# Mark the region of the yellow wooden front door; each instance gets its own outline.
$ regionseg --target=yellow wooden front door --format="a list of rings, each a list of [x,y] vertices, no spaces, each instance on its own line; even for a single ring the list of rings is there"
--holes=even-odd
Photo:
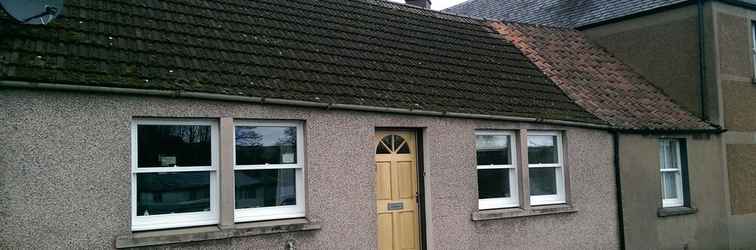
[[[375,157],[376,165],[376,198],[378,218],[378,245],[380,250],[400,250],[420,249],[418,214],[418,205],[416,201],[417,189],[416,141],[414,133],[406,131],[375,131],[376,153]]]

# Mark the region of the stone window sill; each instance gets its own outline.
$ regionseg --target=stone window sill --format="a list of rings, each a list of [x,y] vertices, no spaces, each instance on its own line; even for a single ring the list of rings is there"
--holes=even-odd
[[[246,223],[235,224],[233,227],[221,229],[219,226],[211,226],[153,231],[147,232],[137,232],[117,237],[115,243],[115,247],[119,249],[182,243],[222,239],[260,235],[302,231],[319,230],[321,227],[319,223],[313,222],[303,218],[293,219]]]
[[[555,205],[531,207],[530,209],[514,208],[476,211],[472,215],[472,221],[480,221],[501,219],[547,215],[553,214],[574,213],[578,211],[578,210],[571,206],[562,204],[564,205]]]
[[[696,208],[688,207],[669,207],[667,208],[659,208],[657,211],[657,216],[660,217],[678,216],[681,215],[695,214],[698,210]]]

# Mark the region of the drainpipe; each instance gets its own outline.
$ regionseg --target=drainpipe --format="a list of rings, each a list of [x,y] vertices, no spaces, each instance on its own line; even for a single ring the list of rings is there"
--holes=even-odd
[[[709,118],[706,109],[706,73],[705,75],[706,68],[705,43],[704,10],[704,4],[705,0],[697,0],[698,14],[697,22],[698,22],[698,40],[699,60],[699,82],[700,94],[701,116],[704,120],[709,120]]]
[[[614,172],[615,177],[616,197],[617,204],[618,226],[619,236],[620,250],[626,250],[625,241],[625,237],[623,207],[622,192],[621,181],[619,147],[619,132],[615,131],[612,131],[613,149],[614,152],[613,157]]]

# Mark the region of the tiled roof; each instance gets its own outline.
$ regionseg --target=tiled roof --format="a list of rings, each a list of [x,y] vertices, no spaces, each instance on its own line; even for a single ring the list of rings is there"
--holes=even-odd
[[[11,80],[60,84],[189,91],[316,102],[474,114],[510,116],[606,124],[575,103],[537,68],[515,47],[481,21],[377,0],[144,0],[67,0],[62,17],[46,26],[28,26],[16,24],[0,10],[0,80]]]
[[[470,0],[443,10],[446,12],[470,16],[493,19],[563,27],[575,28],[664,7],[689,2],[689,0],[592,0],[588,1],[570,0]]]
[[[716,130],[716,128],[686,111],[669,97],[639,74],[597,45],[591,42],[581,32],[569,29],[509,22],[491,22],[492,27],[522,50],[532,61],[579,105],[616,128],[631,130]]]

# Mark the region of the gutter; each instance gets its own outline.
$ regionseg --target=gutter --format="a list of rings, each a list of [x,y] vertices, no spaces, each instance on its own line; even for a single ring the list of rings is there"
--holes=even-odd
[[[619,132],[615,131],[612,131],[613,149],[614,154],[613,155],[614,175],[615,179],[616,197],[617,206],[618,224],[620,250],[626,250],[625,235],[624,224],[623,205],[622,190],[621,181],[619,147]]]
[[[614,128],[609,130],[612,132],[627,134],[640,134],[653,135],[676,134],[721,134],[728,131],[724,129],[716,127],[711,129],[618,129]]]
[[[285,99],[258,97],[254,97],[189,91],[128,88],[95,86],[64,84],[44,83],[21,81],[0,80],[0,87],[71,91],[139,95],[158,96],[180,98],[179,97],[211,100],[243,102],[317,108],[334,109],[400,114],[434,116],[473,119],[499,120],[519,122],[528,122],[550,124],[597,129],[609,130],[611,126],[599,124],[551,119],[534,118],[511,116],[491,115],[464,113],[431,111],[412,109],[383,107],[362,105],[327,103]]]

